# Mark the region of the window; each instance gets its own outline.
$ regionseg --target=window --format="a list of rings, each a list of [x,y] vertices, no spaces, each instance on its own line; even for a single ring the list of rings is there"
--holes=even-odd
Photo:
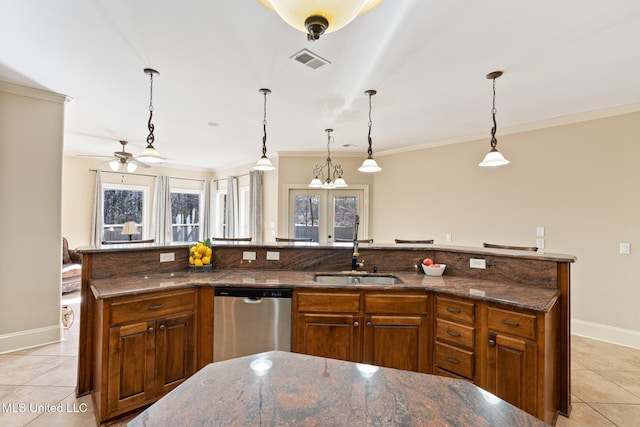
[[[145,226],[148,187],[109,184],[103,185],[103,230],[102,241],[122,241],[129,240],[129,235],[123,235],[122,232],[124,223],[130,221],[135,222],[139,233],[131,236],[132,240],[142,240],[147,233]]]
[[[198,190],[172,190],[170,195],[171,205],[172,242],[194,242],[200,240],[200,229],[202,192]]]
[[[247,237],[251,236],[250,229],[250,208],[249,187],[242,187],[238,189],[238,209],[236,221],[238,225],[238,237]],[[216,221],[215,225],[212,229],[215,237],[230,237],[230,233],[228,229],[227,212],[227,189],[217,190],[216,197]]]

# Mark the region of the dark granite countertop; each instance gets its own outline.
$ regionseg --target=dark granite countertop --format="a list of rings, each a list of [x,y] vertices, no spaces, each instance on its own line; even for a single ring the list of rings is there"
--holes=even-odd
[[[92,279],[90,283],[93,294],[98,299],[140,294],[162,290],[180,289],[191,286],[271,287],[333,289],[338,289],[423,291],[427,290],[432,292],[481,300],[497,302],[515,307],[544,312],[548,311],[554,304],[559,294],[558,290],[541,286],[514,284],[495,281],[452,276],[433,277],[413,272],[385,272],[396,276],[404,283],[391,285],[371,284],[324,284],[313,281],[314,271],[227,269],[210,272],[196,273],[185,270],[172,273],[150,274],[142,274],[112,278]]]
[[[467,381],[412,372],[285,352],[274,351],[210,364],[206,366],[131,421],[127,426],[176,426],[180,425],[235,426],[290,426],[294,425],[325,426],[401,426],[548,426],[543,422]]]

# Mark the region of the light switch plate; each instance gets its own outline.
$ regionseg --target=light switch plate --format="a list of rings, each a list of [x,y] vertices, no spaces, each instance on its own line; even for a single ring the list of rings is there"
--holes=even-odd
[[[630,253],[630,243],[620,243],[620,247],[619,250],[620,254],[629,255]]]
[[[470,258],[470,268],[485,269],[486,269],[486,263],[485,259],[482,259]]]
[[[243,260],[256,260],[256,252],[248,251],[243,251]]]
[[[545,246],[545,240],[541,238],[540,238],[536,240],[536,245],[539,249],[543,249]]]
[[[544,237],[545,235],[545,227],[541,226],[538,226],[536,229],[536,236],[539,237]]]
[[[173,253],[161,253],[160,256],[160,262],[168,262],[175,261],[175,253],[171,252]]]
[[[278,260],[280,259],[279,254],[279,252],[273,251],[267,251],[266,254],[266,259],[269,260]]]

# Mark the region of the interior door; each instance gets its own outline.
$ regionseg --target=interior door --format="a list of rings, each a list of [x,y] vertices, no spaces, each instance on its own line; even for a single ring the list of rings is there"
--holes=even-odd
[[[367,231],[366,192],[364,188],[347,188],[345,189],[290,189],[289,194],[288,225],[289,237],[302,238],[312,238],[312,242],[332,242],[336,239],[353,240],[356,218],[359,218],[358,239],[367,239]]]

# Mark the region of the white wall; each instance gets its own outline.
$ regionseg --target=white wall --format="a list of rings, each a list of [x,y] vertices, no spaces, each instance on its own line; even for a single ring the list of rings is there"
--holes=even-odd
[[[65,97],[57,94],[0,82],[0,198],[2,205],[0,212],[0,270],[2,277],[0,284],[0,353],[60,340],[61,335],[60,316],[61,232],[61,180],[64,110]]]
[[[640,112],[502,136],[498,135],[498,148],[512,163],[501,168],[482,168],[477,166],[489,148],[489,138],[471,142],[378,157],[383,172],[375,175],[372,207],[375,212],[371,236],[378,242],[391,242],[395,238],[434,238],[436,243],[445,243],[445,233],[451,233],[454,245],[481,246],[483,242],[536,246],[536,226],[546,227],[545,251],[577,255],[578,261],[571,267],[573,329],[576,333],[640,348],[640,318],[637,311],[640,298],[640,189]],[[632,243],[631,255],[619,255],[620,242]]]

